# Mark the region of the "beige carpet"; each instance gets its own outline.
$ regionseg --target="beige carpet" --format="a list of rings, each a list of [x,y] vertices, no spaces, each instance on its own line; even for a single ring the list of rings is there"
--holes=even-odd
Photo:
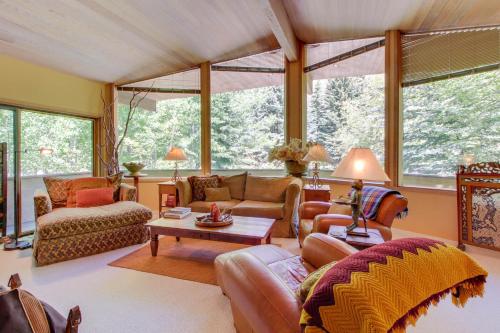
[[[172,237],[164,237],[159,240],[158,256],[152,257],[149,245],[145,246],[110,263],[111,266],[126,268],[186,280],[215,285],[217,284],[213,260],[220,254],[246,247],[246,245],[228,243],[184,238],[178,242]]]

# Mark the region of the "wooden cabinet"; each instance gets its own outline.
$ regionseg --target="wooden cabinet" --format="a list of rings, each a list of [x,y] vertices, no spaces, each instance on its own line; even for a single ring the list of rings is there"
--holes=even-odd
[[[169,207],[166,203],[168,196],[174,196],[175,198],[173,206],[175,206],[174,207],[178,205],[179,200],[175,184],[174,182],[168,181],[169,182],[164,182],[158,183],[159,197],[159,212],[161,212],[163,208]]]
[[[303,189],[303,201],[318,201],[329,202],[330,200],[330,187],[327,185],[322,185],[318,188],[315,188],[310,185],[306,185]]]

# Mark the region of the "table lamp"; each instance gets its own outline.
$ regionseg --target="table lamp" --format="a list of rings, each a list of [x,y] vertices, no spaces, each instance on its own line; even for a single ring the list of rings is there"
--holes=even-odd
[[[331,158],[326,150],[323,145],[319,144],[315,144],[309,148],[308,152],[302,160],[309,162],[314,162],[313,173],[313,179],[311,184],[313,188],[317,189],[317,188],[321,187],[321,184],[319,176],[319,163],[324,162],[331,163]]]
[[[352,209],[352,215],[353,223],[346,227],[347,234],[358,236],[368,237],[366,222],[362,209],[362,195],[363,181],[385,182],[390,180],[370,148],[352,148],[348,153],[341,161],[333,173],[331,177],[349,179],[354,180],[352,187],[350,204]],[[360,216],[364,219],[365,232],[354,231],[358,226]]]
[[[173,176],[171,179],[174,183],[181,179],[180,172],[179,174],[178,167],[178,161],[183,161],[187,160],[187,157],[182,149],[177,147],[172,147],[165,157],[164,159],[170,161],[175,161],[175,168]]]

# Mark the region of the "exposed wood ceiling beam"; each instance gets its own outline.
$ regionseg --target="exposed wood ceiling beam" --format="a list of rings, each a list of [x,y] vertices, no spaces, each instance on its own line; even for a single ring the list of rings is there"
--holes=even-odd
[[[287,13],[281,0],[261,0],[262,5],[269,22],[274,35],[278,41],[286,56],[289,61],[297,61],[299,54],[298,43]]]

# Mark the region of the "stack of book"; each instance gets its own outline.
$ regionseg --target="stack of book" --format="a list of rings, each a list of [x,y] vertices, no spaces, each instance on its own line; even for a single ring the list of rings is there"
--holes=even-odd
[[[191,208],[185,207],[176,207],[168,210],[162,213],[162,217],[167,218],[182,219],[190,215],[191,213]]]

